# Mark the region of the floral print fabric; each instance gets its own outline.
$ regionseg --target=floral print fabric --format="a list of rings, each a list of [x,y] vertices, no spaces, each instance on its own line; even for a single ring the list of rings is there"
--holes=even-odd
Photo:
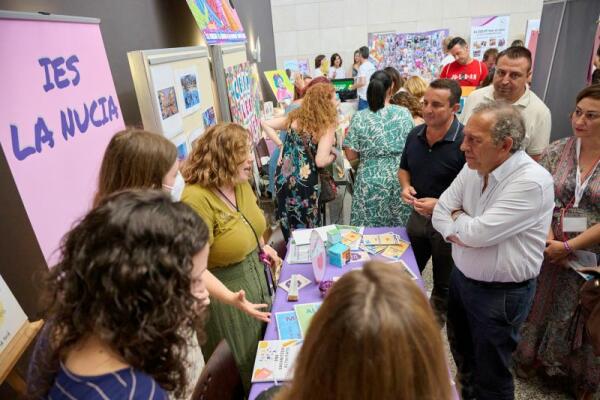
[[[357,112],[352,119],[348,134],[343,145],[359,153],[360,161],[357,172],[352,202],[351,217],[351,224],[357,226],[405,226],[412,208],[401,200],[401,189],[397,176],[401,157],[408,134],[414,126],[414,122],[410,113],[406,108],[394,105],[389,105],[375,112],[366,109]]]
[[[313,228],[320,226],[320,216],[318,202],[320,187],[316,165],[313,159],[307,152],[306,146],[310,147],[311,154],[316,155],[317,147],[308,136],[304,138],[291,128],[286,136],[282,151],[283,153],[281,165],[277,166],[275,188],[277,195],[278,209],[277,214],[285,239],[289,238],[291,231],[300,228]]]

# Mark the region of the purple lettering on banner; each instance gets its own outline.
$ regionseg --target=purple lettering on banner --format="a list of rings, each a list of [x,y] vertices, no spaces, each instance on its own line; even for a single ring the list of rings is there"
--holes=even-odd
[[[116,105],[112,96],[109,96],[108,105],[109,109],[109,113],[110,121],[114,120],[113,119],[113,114],[114,116],[114,118],[118,119],[119,117],[118,108]]]
[[[85,120],[81,121],[79,114],[76,110],[73,111],[77,125],[78,128],[81,133],[85,133],[87,131],[90,119],[89,115],[89,111],[87,105],[84,104],[84,119]]]
[[[90,106],[90,112],[91,120],[92,124],[96,127],[100,127],[103,125],[102,120],[98,120],[94,118],[95,112],[98,106],[98,103],[95,99]]]
[[[54,70],[54,80],[56,87],[60,89],[65,88],[69,86],[69,80],[65,78],[66,79],[59,79],[66,74],[66,70],[61,67],[65,61],[63,57],[58,57],[51,61],[52,66]]]
[[[49,66],[51,62],[50,58],[44,57],[39,59],[38,60],[38,64],[39,62],[40,66],[44,67],[45,75],[45,83],[43,86],[44,91],[47,92],[55,87],[51,80]]]
[[[75,76],[71,81],[73,85],[73,86],[77,86],[80,81],[80,74],[78,69],[77,68],[74,64],[80,61],[76,55],[72,55],[67,59],[66,64],[66,68],[70,71],[74,72]]]
[[[23,149],[20,148],[18,130],[17,126],[10,124],[12,144],[13,153],[17,159],[17,160],[22,161],[31,155],[35,153],[35,149],[29,145]]]
[[[66,114],[64,110],[60,112],[61,116],[61,129],[62,135],[65,140],[68,140],[69,136],[74,138],[75,132],[75,125],[73,119],[73,114],[72,110],[68,108]]]
[[[102,110],[102,114],[103,118],[102,119],[102,123],[103,125],[107,123],[109,120],[107,116],[106,111],[105,105],[106,101],[107,101],[105,97],[100,97],[98,100],[98,104],[101,106]]]
[[[43,118],[39,117],[37,121],[34,128],[35,132],[35,147],[37,152],[40,153],[42,152],[42,144],[46,143],[50,148],[54,147],[53,131],[49,130]]]

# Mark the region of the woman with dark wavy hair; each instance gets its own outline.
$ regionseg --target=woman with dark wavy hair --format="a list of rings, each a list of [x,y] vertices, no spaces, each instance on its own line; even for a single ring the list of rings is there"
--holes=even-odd
[[[45,343],[38,343],[36,351],[41,352],[30,369],[29,397],[37,399],[63,398],[92,399],[167,399],[171,394],[180,397],[186,389],[186,370],[187,332],[191,327],[202,333],[201,318],[209,301],[202,275],[207,266],[209,234],[206,225],[186,204],[172,202],[168,195],[159,191],[126,191],[106,198],[83,218],[64,238],[61,246],[62,258],[50,271],[47,286],[49,304],[46,316],[48,322],[43,337]]]

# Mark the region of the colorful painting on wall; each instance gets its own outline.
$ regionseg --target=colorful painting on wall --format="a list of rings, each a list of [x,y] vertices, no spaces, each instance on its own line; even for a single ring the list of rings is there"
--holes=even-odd
[[[261,101],[256,91],[258,86],[254,82],[252,69],[248,63],[244,63],[232,66],[225,69],[225,73],[230,109],[232,117],[232,121],[241,125],[250,131],[253,142],[256,143],[260,140],[261,134],[260,122],[261,108]]]
[[[368,38],[371,59],[377,69],[382,69],[388,66],[394,67],[404,76],[418,75],[427,80],[432,80],[437,76],[439,67],[444,56],[442,49],[442,42],[444,38],[448,36],[448,29],[437,30],[417,33],[369,33]]]
[[[274,70],[272,71],[265,71],[264,73],[267,80],[278,102],[281,102],[285,100],[292,100],[294,88],[292,84],[284,70]]]
[[[228,43],[239,43],[247,40],[241,23],[236,11],[228,0],[186,0],[189,7],[195,19],[197,24],[202,32],[208,45]]]

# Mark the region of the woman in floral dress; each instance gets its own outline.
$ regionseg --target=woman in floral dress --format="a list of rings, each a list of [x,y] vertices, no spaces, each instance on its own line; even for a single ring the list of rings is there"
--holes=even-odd
[[[540,371],[554,380],[564,378],[572,385],[578,399],[600,399],[600,357],[595,356],[593,349],[585,334],[582,338],[572,334],[572,318],[579,301],[579,288],[586,281],[566,264],[576,250],[585,250],[595,255],[597,260],[600,252],[600,85],[593,85],[579,92],[571,120],[574,136],[551,143],[542,156],[540,163],[552,174],[555,182],[555,208],[545,254],[545,258],[537,283],[537,290],[529,316],[521,329],[522,339],[515,353],[518,375],[525,377]],[[585,218],[585,226],[574,226],[572,217]]]
[[[383,71],[377,71],[372,75],[367,92],[369,108],[358,112],[353,116],[348,134],[343,144],[347,158],[351,162],[359,159],[351,212],[351,224],[358,226],[405,226],[412,208],[401,200],[401,188],[397,177],[401,156],[408,134],[414,126],[413,118],[406,108],[389,104],[392,87],[392,79]]]
[[[313,228],[321,225],[318,201],[320,190],[317,168],[322,168],[332,163],[336,157],[333,147],[337,117],[335,90],[331,84],[319,83],[307,90],[301,106],[284,117],[262,121],[262,127],[271,139],[282,149],[279,157],[275,183],[275,189],[277,196],[277,216],[280,221],[284,239],[288,239],[292,230],[299,228]],[[288,132],[283,143],[279,138],[277,131],[284,129]]]

